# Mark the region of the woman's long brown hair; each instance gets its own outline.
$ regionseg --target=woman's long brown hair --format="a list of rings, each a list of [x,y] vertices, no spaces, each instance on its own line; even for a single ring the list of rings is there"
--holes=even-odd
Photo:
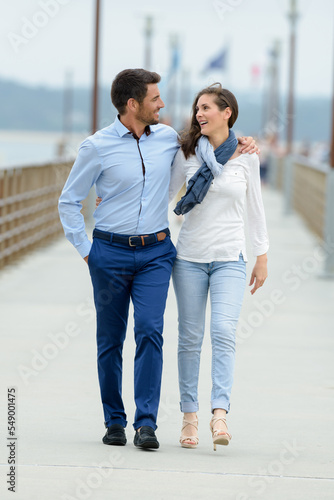
[[[200,91],[195,98],[192,108],[192,116],[189,129],[183,132],[180,139],[180,144],[186,158],[187,158],[191,155],[195,154],[195,148],[199,138],[202,136],[201,128],[196,118],[198,101],[201,96],[207,94],[215,96],[215,102],[220,110],[222,111],[227,108],[231,108],[231,116],[229,119],[228,124],[229,128],[232,128],[238,116],[238,104],[236,98],[229,90],[222,88],[221,83],[215,83]]]

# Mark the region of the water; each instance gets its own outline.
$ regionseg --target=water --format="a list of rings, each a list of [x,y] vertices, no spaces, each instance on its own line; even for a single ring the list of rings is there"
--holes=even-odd
[[[0,130],[0,168],[16,167],[54,162],[67,160],[74,161],[80,144],[86,138],[86,134],[72,134],[65,149],[65,156],[59,155],[59,146],[62,141],[62,133],[52,132],[12,131]],[[329,147],[327,143],[314,142],[316,143],[309,144],[308,159],[321,163],[328,162],[329,151]],[[301,143],[296,145],[296,153],[302,148],[303,144]]]
[[[9,131],[0,130],[0,168],[14,167],[46,163],[60,161],[59,146],[62,141],[62,134],[54,132]],[[78,134],[73,134],[68,142],[65,152],[68,159],[75,159],[79,144],[84,140],[85,136]]]

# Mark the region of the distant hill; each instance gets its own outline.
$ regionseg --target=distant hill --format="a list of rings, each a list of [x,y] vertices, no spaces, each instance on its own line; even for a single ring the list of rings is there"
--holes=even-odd
[[[0,79],[0,129],[13,130],[61,131],[63,126],[63,90],[44,87],[30,87],[15,82]],[[331,124],[331,102],[329,98],[314,97],[307,99],[296,99],[295,140],[300,141],[329,141]],[[236,92],[239,104],[240,114],[236,125],[238,129],[250,135],[257,136],[263,127],[262,96],[258,93],[244,93]],[[84,88],[73,88],[72,129],[78,132],[89,132],[90,128],[91,100],[91,91]],[[115,119],[116,112],[110,101],[110,88],[101,88],[100,92],[99,115],[99,125],[102,128]],[[285,104],[282,100],[280,113],[282,128],[281,136],[285,138]]]
[[[55,89],[44,87],[31,87],[9,81],[0,80],[0,129],[15,130],[56,131],[61,131],[63,126],[63,102],[64,94],[62,89]],[[73,93],[72,116],[72,125],[73,131],[82,132],[90,131],[91,113],[91,93],[88,89],[80,88],[74,88]],[[101,127],[115,118],[115,111],[111,104],[110,97],[110,90],[103,88],[100,93],[99,112]]]
[[[294,139],[297,141],[316,142],[329,142],[331,133],[331,113],[332,107],[330,98],[315,97],[310,98],[297,98],[295,105]],[[247,94],[236,93],[239,106],[239,117],[235,125],[245,133],[255,136],[264,128],[261,95]],[[286,113],[287,105],[285,99],[281,99],[280,108],[278,115],[280,136],[284,141],[286,137]]]

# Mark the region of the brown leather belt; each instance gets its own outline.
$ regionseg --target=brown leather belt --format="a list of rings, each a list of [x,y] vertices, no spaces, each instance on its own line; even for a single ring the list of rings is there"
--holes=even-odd
[[[167,228],[157,233],[153,233],[145,235],[124,235],[103,231],[96,229],[93,230],[93,238],[95,237],[111,242],[119,243],[125,246],[135,247],[142,246],[147,246],[164,240],[168,236],[170,236],[170,232],[168,228]]]

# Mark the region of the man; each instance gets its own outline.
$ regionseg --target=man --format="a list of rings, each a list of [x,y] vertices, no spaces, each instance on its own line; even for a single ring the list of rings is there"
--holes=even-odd
[[[111,99],[119,114],[114,123],[86,139],[82,144],[59,201],[59,212],[66,236],[88,264],[92,280],[97,318],[98,373],[105,423],[107,430],[102,442],[113,445],[125,445],[127,419],[122,399],[122,351],[126,333],[130,298],[133,302],[134,312],[136,350],[134,372],[134,386],[136,409],[134,425],[135,432],[134,443],[137,447],[157,449],[160,445],[155,434],[160,394],[162,367],[163,319],[171,272],[176,253],[168,228],[168,193],[171,165],[179,146],[177,133],[171,128],[159,123],[159,110],[164,107],[158,88],[160,75],[141,69],[128,69],[118,74],[112,84]],[[103,200],[94,213],[95,223],[92,245],[86,235],[81,202],[95,183],[97,195]],[[251,137],[246,143],[246,151],[250,150]]]

